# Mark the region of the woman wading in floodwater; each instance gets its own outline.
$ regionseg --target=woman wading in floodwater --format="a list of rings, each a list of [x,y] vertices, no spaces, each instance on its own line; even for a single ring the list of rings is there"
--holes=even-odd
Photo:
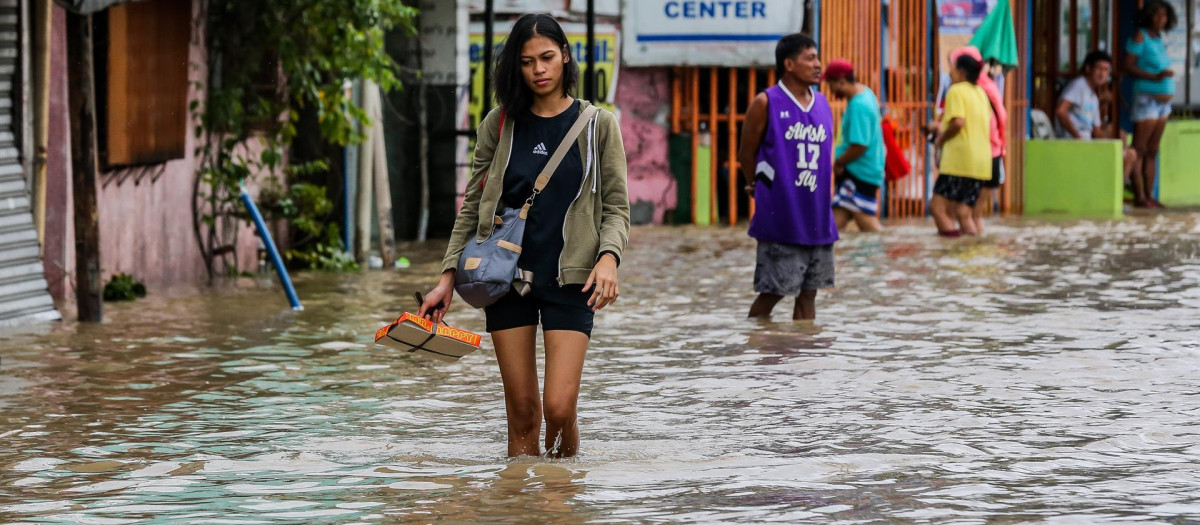
[[[610,112],[600,110],[580,134],[529,211],[518,267],[533,274],[532,289],[525,297],[513,291],[485,309],[487,330],[492,336],[503,384],[508,426],[508,456],[538,455],[542,417],[546,421],[546,456],[573,457],[580,446],[576,410],[584,359],[593,325],[593,313],[615,302],[619,294],[617,269],[628,238],[629,218],[625,155],[618,123]],[[494,215],[500,207],[519,208],[530,198],[536,178],[581,112],[591,104],[573,97],[579,72],[562,27],[548,14],[526,14],[516,22],[496,60],[495,92],[500,107],[490,112],[479,125],[471,179],[446,252],[439,284],[427,294],[418,314],[440,322],[451,302],[457,265],[466,243],[486,240],[494,228]],[[538,321],[543,327],[546,355],[545,390],[539,393],[535,351]]]

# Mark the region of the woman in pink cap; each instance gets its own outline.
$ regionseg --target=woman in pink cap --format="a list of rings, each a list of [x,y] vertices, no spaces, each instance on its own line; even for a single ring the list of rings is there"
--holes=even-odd
[[[979,51],[975,46],[966,46],[956,51],[961,54],[970,56],[976,60],[984,63],[984,69],[978,80],[977,85],[983,89],[988,98],[991,105],[992,117],[990,124],[989,137],[992,158],[991,163],[992,168],[990,180],[983,182],[980,197],[973,211],[978,233],[982,235],[983,231],[982,216],[993,207],[993,191],[999,188],[1004,182],[1003,159],[1005,152],[1007,113],[1003,103],[1003,97],[998,86],[993,79],[989,71],[990,67],[983,60]]]

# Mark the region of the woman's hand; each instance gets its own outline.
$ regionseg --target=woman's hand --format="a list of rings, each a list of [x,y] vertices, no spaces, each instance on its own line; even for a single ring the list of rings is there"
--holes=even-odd
[[[594,288],[587,304],[594,311],[598,311],[615,302],[619,295],[616,258],[610,253],[606,253],[599,259],[584,285],[582,291],[586,293]]]
[[[444,316],[448,311],[453,298],[454,291],[453,287],[455,270],[448,270],[442,274],[438,284],[424,296],[424,301],[418,312],[418,316],[424,318],[428,318],[436,323],[442,323]]]

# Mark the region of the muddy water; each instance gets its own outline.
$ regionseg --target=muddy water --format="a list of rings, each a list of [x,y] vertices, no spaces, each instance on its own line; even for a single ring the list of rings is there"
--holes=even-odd
[[[308,309],[290,313],[276,290],[248,286],[199,294],[165,294],[109,309],[110,321],[101,326],[62,325],[2,334],[0,352],[0,521],[83,523],[705,522],[1040,521],[1053,517],[1076,524],[1105,521],[1186,522],[1200,517],[1200,215],[1172,214],[1112,222],[1001,222],[985,240],[955,242],[933,238],[928,224],[895,226],[884,236],[850,236],[838,245],[838,289],[820,295],[817,324],[793,324],[782,308],[771,322],[746,322],[754,251],[744,232],[721,229],[639,229],[625,261],[622,303],[599,317],[580,402],[583,443],[581,457],[568,461],[506,460],[499,376],[490,347],[449,366],[365,346],[372,331],[411,303],[410,292],[428,282],[437,265],[437,246],[405,248],[416,265],[397,274],[303,275],[297,285]],[[466,329],[482,329],[482,315],[459,308],[449,319]]]

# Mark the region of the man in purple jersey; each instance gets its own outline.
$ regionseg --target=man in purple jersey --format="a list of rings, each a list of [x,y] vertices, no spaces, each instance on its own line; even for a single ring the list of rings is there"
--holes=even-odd
[[[758,295],[749,312],[749,317],[769,317],[774,306],[785,296],[796,296],[793,319],[814,319],[817,290],[834,286],[834,262],[833,243],[839,239],[832,208],[833,118],[827,99],[816,90],[821,78],[821,65],[816,43],[806,35],[792,34],[782,38],[776,46],[776,68],[780,82],[757,95],[747,111],[738,161],[756,201],[756,210],[748,233],[758,241],[754,287]]]

